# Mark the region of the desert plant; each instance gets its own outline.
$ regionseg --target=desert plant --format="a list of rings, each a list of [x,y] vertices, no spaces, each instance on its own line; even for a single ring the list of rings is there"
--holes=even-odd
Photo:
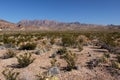
[[[25,67],[32,63],[35,59],[36,58],[31,58],[31,53],[26,53],[23,55],[19,55],[21,56],[16,57],[20,67]]]
[[[37,80],[59,80],[58,77],[55,76],[51,76],[47,75],[47,72],[42,72],[44,73],[39,73],[39,74],[35,76],[37,76]]]
[[[37,44],[35,43],[28,43],[24,44],[20,46],[20,50],[34,50],[35,49]]]
[[[51,62],[49,63],[51,63],[51,67],[60,66],[60,63],[58,62],[57,61],[55,58],[52,58]]]
[[[57,61],[55,58],[53,58],[50,63],[51,63],[51,66],[55,66]]]
[[[19,72],[14,72],[14,69],[6,69],[2,71],[3,76],[4,74],[5,80],[17,80],[17,78],[19,74]]]
[[[63,57],[67,63],[67,65],[66,69],[69,71],[72,71],[70,70],[75,69],[76,65],[75,67],[76,63],[76,61],[77,57],[75,53],[73,53],[70,51],[66,52],[63,56]]]
[[[55,42],[54,38],[55,37],[51,38],[50,43],[53,45]]]
[[[82,45],[78,44],[78,50],[81,52],[83,49]]]
[[[110,54],[106,53],[104,53],[104,57],[109,58],[110,58]]]
[[[3,57],[4,59],[11,58],[17,55],[16,54],[13,50],[10,49],[9,48]]]
[[[112,67],[118,69],[120,69],[120,63],[113,61],[112,63]]]
[[[47,80],[49,76],[48,77],[47,72],[42,72],[44,73],[40,73],[35,76],[39,79],[36,80]]]
[[[103,56],[103,58],[102,56],[100,60],[99,58],[99,62],[104,63],[110,62],[109,61],[109,59],[107,57]]]
[[[69,47],[72,47],[76,45],[76,38],[70,35],[65,35],[67,36],[63,36],[62,39],[63,46],[67,47],[65,46]]]
[[[57,54],[62,55],[67,52],[67,50],[64,46],[63,48],[58,49]]]

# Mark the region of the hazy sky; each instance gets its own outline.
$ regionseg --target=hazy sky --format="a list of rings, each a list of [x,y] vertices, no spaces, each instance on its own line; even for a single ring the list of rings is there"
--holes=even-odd
[[[79,21],[81,23],[86,23],[103,24],[120,24],[120,0],[0,0],[0,19],[1,19],[7,20],[13,22],[17,22],[24,19],[34,20],[35,19],[40,19],[44,20],[44,19],[60,21],[61,22],[72,22]]]

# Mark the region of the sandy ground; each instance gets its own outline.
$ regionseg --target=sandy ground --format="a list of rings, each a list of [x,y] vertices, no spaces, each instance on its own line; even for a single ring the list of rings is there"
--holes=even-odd
[[[83,51],[80,52],[76,49],[68,48],[77,54],[78,55],[77,64],[78,68],[79,66],[79,70],[73,70],[69,72],[63,71],[59,72],[61,73],[57,75],[60,80],[120,80],[120,76],[112,76],[106,69],[101,67],[97,67],[93,69],[88,69],[90,68],[86,67],[86,63],[92,59],[98,58],[102,56],[104,54],[102,53],[107,53],[107,50],[103,49],[97,49],[97,47],[89,46],[85,46],[83,50]],[[49,58],[50,55],[55,52],[55,51],[58,47],[57,46],[53,46],[53,48],[51,50],[40,55],[32,54],[32,57],[36,58],[34,62],[27,67],[23,68],[15,68],[15,72],[16,71],[20,72],[19,78],[22,80],[36,80],[36,76],[34,75],[36,75],[40,72],[42,72],[47,71],[50,67],[51,66],[50,62],[51,58]],[[5,80],[3,75],[1,73],[4,69],[4,68],[8,67],[11,68],[11,65],[16,64],[17,64],[17,60],[14,56],[14,58],[4,59],[0,59],[0,78],[1,80]],[[61,64],[60,68],[61,67],[65,67],[66,66],[66,62],[64,60],[60,59],[58,59],[58,62],[62,63]],[[0,55],[1,57],[4,53],[5,55],[6,50],[0,50]],[[24,54],[24,51],[17,51],[17,55]]]

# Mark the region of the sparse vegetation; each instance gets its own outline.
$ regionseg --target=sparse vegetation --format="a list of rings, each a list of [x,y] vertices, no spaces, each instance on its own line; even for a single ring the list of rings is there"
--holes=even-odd
[[[30,80],[32,75],[34,77],[36,76],[32,74],[31,75],[32,71],[37,73],[37,68],[39,71],[39,67],[42,74],[37,75],[38,80],[58,80],[60,76],[60,80],[64,80],[64,76],[68,78],[73,76],[72,74],[74,73],[75,77],[78,75],[78,77],[80,77],[78,73],[82,73],[86,76],[83,72],[85,68],[85,71],[90,71],[90,74],[93,74],[95,69],[98,72],[107,71],[105,75],[109,75],[110,69],[119,71],[120,69],[120,57],[119,53],[120,45],[119,38],[120,40],[120,33],[118,32],[106,31],[108,32],[100,31],[54,31],[56,32],[48,31],[24,31],[26,32],[22,31],[17,32],[13,32],[5,33],[3,34],[1,31],[0,38],[1,36],[0,43],[1,55],[5,55],[4,56],[5,59],[1,59],[1,66],[0,68],[7,67],[13,67],[18,62],[17,68],[16,66],[15,69],[17,71],[19,70],[22,74],[22,69],[29,72],[29,69],[31,73],[28,77],[30,76]],[[13,71],[14,70],[4,70],[2,73],[4,77],[9,76],[7,75],[12,75],[14,79],[7,79],[6,77],[6,80],[17,80],[19,74],[18,73]],[[51,70],[50,74],[54,74],[58,76],[58,77],[49,75],[48,74]],[[32,63],[34,63],[35,64],[28,67],[26,67]],[[48,71],[46,75],[45,73],[44,75],[44,71]],[[113,78],[117,76],[118,75],[114,76],[110,76]],[[70,79],[73,80],[80,80],[78,79]],[[6,47],[3,50],[2,47]],[[6,53],[5,50],[9,50]],[[74,70],[74,69],[78,70],[74,72]],[[64,72],[66,71],[72,71],[70,72]],[[28,51],[25,53],[26,49]],[[16,56],[18,57],[14,58],[12,58]],[[36,61],[34,62],[34,61],[36,57]],[[32,68],[34,67],[32,66],[38,66],[36,67]],[[80,70],[77,69],[78,66]],[[6,62],[7,63],[2,63],[2,62]],[[15,59],[17,59],[17,62],[16,61]],[[22,75],[21,73],[20,78]],[[34,53],[36,54],[31,54]],[[115,53],[117,54],[112,54]],[[42,54],[44,55],[39,55]],[[9,58],[11,59],[6,59]],[[36,71],[33,70],[35,69]],[[65,75],[68,74],[67,76]]]

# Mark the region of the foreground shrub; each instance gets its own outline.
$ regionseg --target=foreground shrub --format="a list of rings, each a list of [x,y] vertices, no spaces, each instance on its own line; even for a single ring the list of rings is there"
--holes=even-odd
[[[70,51],[69,51],[63,55],[63,57],[67,63],[66,71],[67,70],[68,71],[72,71],[70,70],[75,69],[76,65],[75,67],[76,63],[76,61],[77,57],[75,53],[73,53]]]
[[[14,72],[13,70],[15,69],[6,69],[2,71],[3,76],[4,74],[5,80],[17,80],[17,78],[19,74],[19,72]]]
[[[10,49],[9,48],[3,57],[4,59],[11,58],[17,55],[16,54],[13,50]]]
[[[26,53],[23,55],[19,55],[21,56],[16,57],[19,64],[19,67],[25,67],[32,63],[35,59],[36,58],[31,58],[31,53]]]
[[[20,46],[20,50],[34,50],[36,47],[36,43],[27,43],[25,44],[24,44]]]

